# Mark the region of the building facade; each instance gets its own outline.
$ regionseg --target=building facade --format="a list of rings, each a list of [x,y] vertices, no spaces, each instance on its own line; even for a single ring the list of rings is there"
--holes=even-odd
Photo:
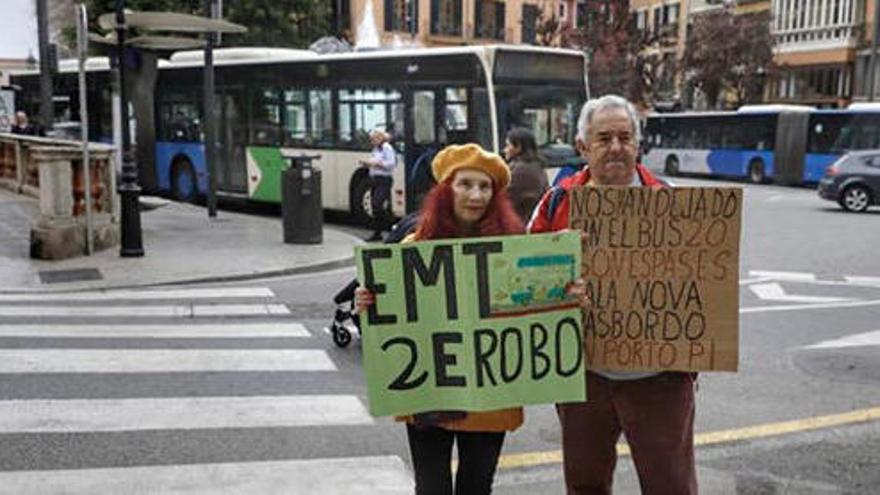
[[[857,51],[856,56],[853,80],[853,101],[880,101],[880,54],[875,54],[873,79],[870,74],[872,41],[877,34],[877,27],[875,22],[880,2],[876,0],[866,0],[864,14],[865,20],[861,45]],[[873,84],[873,91],[870,90]]]
[[[9,58],[0,58],[0,87],[5,86],[9,84],[9,73],[29,69],[33,69],[37,67],[37,61],[35,57],[32,56],[27,59]]]
[[[781,71],[768,86],[765,93],[767,102],[805,104],[820,107],[844,107],[853,100],[857,80],[861,81],[856,69],[856,59],[867,38],[866,4],[877,4],[872,0],[772,0],[771,9],[773,16],[771,31],[775,39],[774,58]],[[869,9],[873,15],[873,6]]]
[[[447,46],[495,43],[522,44],[538,44],[540,23],[552,18],[558,20],[560,3],[556,0],[352,0],[344,5],[337,7],[343,34],[356,44],[369,43],[376,39],[381,46],[405,45],[434,46]]]

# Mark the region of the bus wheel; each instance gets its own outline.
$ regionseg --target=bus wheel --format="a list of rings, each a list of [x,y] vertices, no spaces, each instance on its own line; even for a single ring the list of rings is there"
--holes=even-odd
[[[370,225],[372,218],[371,195],[371,185],[370,181],[367,177],[363,177],[355,183],[351,189],[350,206],[350,211],[354,221],[359,225]]]
[[[678,175],[679,171],[679,163],[677,157],[671,154],[667,159],[665,165],[665,174],[669,176],[674,176]]]
[[[172,195],[175,200],[183,202],[195,202],[198,193],[198,189],[196,175],[193,167],[189,161],[183,157],[174,162],[172,169]]]
[[[749,178],[752,183],[759,184],[764,182],[766,178],[765,176],[764,163],[760,160],[756,159],[749,163]]]
[[[865,211],[871,202],[870,191],[865,187],[861,185],[851,185],[846,188],[840,196],[839,203],[845,210],[852,212],[861,212]]]

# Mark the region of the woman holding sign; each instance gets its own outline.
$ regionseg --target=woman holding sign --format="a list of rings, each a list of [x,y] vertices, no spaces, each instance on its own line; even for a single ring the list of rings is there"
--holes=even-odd
[[[481,412],[447,411],[430,412],[399,418],[407,423],[407,432],[415,474],[416,494],[442,494],[477,495],[490,493],[496,467],[506,432],[517,429],[523,422],[522,408]],[[432,171],[437,183],[427,196],[421,210],[417,230],[402,242],[424,240],[523,234],[524,227],[507,195],[506,189],[510,181],[510,171],[502,158],[496,154],[487,152],[475,144],[450,145],[438,153],[432,163]],[[364,288],[358,288],[355,299],[357,308],[361,312],[375,302],[375,295]],[[450,466],[452,448],[457,442],[459,463],[454,486]]]

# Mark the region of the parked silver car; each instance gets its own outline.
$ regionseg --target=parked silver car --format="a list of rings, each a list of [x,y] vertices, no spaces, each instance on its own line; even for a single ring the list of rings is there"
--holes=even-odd
[[[859,212],[865,211],[869,206],[880,204],[880,150],[864,150],[847,153],[826,169],[825,175],[819,183],[818,190],[819,196],[827,200],[835,201],[843,208],[848,211]]]

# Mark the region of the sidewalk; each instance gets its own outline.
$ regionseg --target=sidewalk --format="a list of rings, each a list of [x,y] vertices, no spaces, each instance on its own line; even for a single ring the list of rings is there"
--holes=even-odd
[[[0,189],[0,292],[100,289],[205,282],[233,281],[322,270],[347,265],[353,261],[353,247],[363,241],[352,236],[325,226],[322,245],[296,245],[283,243],[281,219],[220,211],[216,219],[210,220],[204,207],[172,202],[156,209],[142,212],[141,218],[145,256],[141,258],[120,258],[117,248],[96,253],[92,256],[56,261],[33,260],[29,258],[30,226],[40,212],[37,200]]]

